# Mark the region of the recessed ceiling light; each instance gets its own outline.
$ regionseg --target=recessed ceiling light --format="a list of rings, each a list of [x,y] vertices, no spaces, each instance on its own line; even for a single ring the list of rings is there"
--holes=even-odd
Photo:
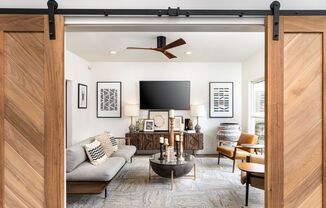
[[[117,53],[117,51],[110,51],[108,52],[112,55],[116,55]]]
[[[190,51],[183,52],[187,55],[191,55],[193,53],[191,51]]]

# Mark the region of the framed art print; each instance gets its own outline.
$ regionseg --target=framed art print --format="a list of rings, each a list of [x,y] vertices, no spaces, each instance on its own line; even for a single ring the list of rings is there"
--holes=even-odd
[[[175,116],[174,121],[174,131],[180,131],[181,130],[181,126],[183,123],[183,116]]]
[[[81,109],[86,109],[87,107],[88,94],[87,93],[87,85],[81,84],[79,82],[78,87],[78,108]]]
[[[233,94],[234,93],[233,88],[233,82],[210,82],[209,85],[209,113],[210,111],[209,116],[211,118],[232,118],[233,116],[234,108],[233,110],[234,105]]]
[[[97,117],[100,118],[121,118],[121,82],[97,82]]]
[[[144,131],[154,131],[155,127],[155,121],[151,119],[149,120],[145,120],[144,123]]]
[[[148,118],[151,119],[153,119],[155,124],[155,131],[169,131],[169,111],[161,110],[149,110],[149,114]]]

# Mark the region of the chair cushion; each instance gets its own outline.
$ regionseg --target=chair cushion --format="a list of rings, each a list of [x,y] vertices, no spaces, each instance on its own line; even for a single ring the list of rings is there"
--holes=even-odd
[[[136,150],[136,147],[132,145],[120,145],[117,151],[112,154],[111,156],[114,157],[121,157],[125,159],[125,161],[129,161],[131,157],[135,154]]]
[[[100,165],[96,166],[93,165],[87,161],[84,162],[79,166],[71,172],[66,174],[66,177],[67,181],[108,181],[112,179],[118,172],[123,166],[125,164],[125,160],[123,158],[119,157],[109,157],[105,162]]]
[[[234,156],[234,147],[226,146],[218,146],[217,149],[218,152],[231,158]],[[238,148],[237,150],[236,159],[246,160],[246,157],[251,154],[250,153],[242,149]]]
[[[72,171],[79,165],[87,159],[87,156],[84,147],[85,144],[87,144],[91,143],[94,139],[95,138],[91,137],[70,147],[66,149],[66,172],[70,172]]]

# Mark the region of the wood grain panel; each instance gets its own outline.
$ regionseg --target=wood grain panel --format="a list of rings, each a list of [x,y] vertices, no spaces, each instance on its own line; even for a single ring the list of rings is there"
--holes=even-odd
[[[285,33],[284,37],[285,41],[284,50],[284,207],[300,207],[305,201],[313,198],[316,202],[317,207],[322,207],[322,195],[320,191],[315,191],[321,189],[322,185],[322,146],[323,142],[322,131],[322,72],[322,33],[299,33],[291,34]]]
[[[0,31],[19,31],[23,32],[30,31],[28,32],[37,31],[43,32],[44,28],[44,23],[43,19],[44,19],[43,15],[7,15],[1,14],[0,17]]]
[[[5,112],[4,108],[5,104],[4,97],[5,81],[4,83],[5,78],[4,57],[4,32],[0,30],[0,207],[4,207],[5,197],[5,168],[5,154],[4,150],[5,144],[5,133],[4,122]]]
[[[284,91],[283,87],[284,73],[283,55],[284,51],[283,49],[284,41],[283,35],[284,27],[284,17],[280,17],[279,28],[279,41],[273,41],[273,16],[268,16],[265,23],[266,27],[265,36],[265,56],[265,81],[266,85],[265,90],[266,96],[265,109],[266,107],[265,116],[265,123],[266,133],[265,142],[266,146],[265,157],[266,162],[265,169],[265,207],[270,208],[278,208],[283,207],[283,161],[283,133],[284,129],[283,124],[283,107]]]
[[[45,29],[44,33],[45,53],[44,81],[45,99],[45,158],[45,185],[46,207],[49,208],[64,208],[64,126],[64,18],[60,15],[55,15],[56,39],[54,40],[49,40],[49,33],[48,18],[47,14],[44,18],[44,23]]]

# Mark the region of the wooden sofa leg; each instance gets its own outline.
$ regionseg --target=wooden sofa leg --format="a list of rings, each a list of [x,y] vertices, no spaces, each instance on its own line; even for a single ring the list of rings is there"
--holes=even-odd
[[[134,162],[133,161],[133,157],[130,158],[130,163]]]
[[[233,163],[233,168],[232,173],[234,173],[235,167],[236,158],[235,160],[234,158]]]
[[[220,152],[218,155],[218,166],[220,163]]]
[[[107,198],[107,186],[105,189],[105,198]]]

